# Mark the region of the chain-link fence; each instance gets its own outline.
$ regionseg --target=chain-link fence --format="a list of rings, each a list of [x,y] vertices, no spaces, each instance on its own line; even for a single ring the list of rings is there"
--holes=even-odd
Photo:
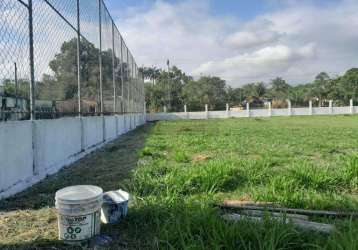
[[[102,0],[0,0],[0,121],[10,120],[55,118],[65,116],[90,115],[100,115],[143,112],[144,106],[144,86],[135,61]]]

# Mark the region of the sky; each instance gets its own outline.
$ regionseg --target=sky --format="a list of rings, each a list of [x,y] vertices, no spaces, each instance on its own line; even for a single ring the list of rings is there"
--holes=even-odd
[[[358,14],[358,0],[352,0],[180,0],[104,0],[126,42],[136,59],[138,65],[164,67],[167,59],[187,73],[196,77],[203,75],[218,76],[226,80],[228,84],[237,87],[247,83],[261,81],[268,82],[277,76],[282,77],[292,84],[305,83],[313,80],[315,76],[322,71],[328,72],[332,77],[343,73],[349,68],[358,66]]]

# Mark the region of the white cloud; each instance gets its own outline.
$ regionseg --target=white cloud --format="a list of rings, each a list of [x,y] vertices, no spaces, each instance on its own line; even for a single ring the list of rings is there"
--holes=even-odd
[[[235,33],[228,36],[225,41],[227,45],[234,47],[232,48],[245,49],[250,48],[274,42],[278,37],[273,33],[257,33],[245,31],[242,31]]]
[[[358,10],[358,1],[344,0],[322,6],[314,5],[312,1],[291,1],[279,10],[265,13],[245,22],[240,21],[238,17],[225,17],[212,15],[207,0],[187,1],[171,4],[157,0],[153,6],[144,12],[131,9],[131,15],[126,15],[118,20],[118,26],[139,64],[164,66],[167,58],[186,71],[197,76],[201,74],[218,75],[228,81],[231,85],[238,86],[248,82],[263,80],[267,81],[276,76],[283,76],[292,83],[310,81],[319,71],[326,71],[332,74],[341,73],[347,69],[358,65],[358,18],[356,14]],[[269,0],[278,2],[281,0]]]
[[[219,61],[213,61],[203,64],[193,72],[198,75],[204,72],[219,76],[227,79],[231,81],[235,80],[239,76],[238,80],[244,82],[253,78],[257,81],[260,80],[265,80],[266,76],[275,74],[279,75],[280,73],[288,70],[292,64],[310,59],[315,56],[315,48],[313,44],[309,44],[299,48],[293,48],[283,45],[279,45],[271,47],[266,47],[250,53],[241,54],[236,56]]]
[[[202,63],[214,58],[218,59],[225,55],[221,46],[221,40],[225,37],[227,28],[230,24],[230,20],[223,18],[215,18],[210,16],[208,6],[204,1],[182,2],[175,5],[169,4],[161,1],[157,1],[150,10],[132,15],[127,15],[117,21],[118,26],[128,46],[133,53],[138,65],[144,64],[149,65],[158,65],[164,67],[165,63],[168,58],[174,63],[189,72]],[[132,9],[130,13],[136,13]]]

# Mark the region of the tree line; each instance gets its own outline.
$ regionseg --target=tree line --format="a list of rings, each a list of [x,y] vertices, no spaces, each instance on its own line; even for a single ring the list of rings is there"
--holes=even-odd
[[[339,106],[348,105],[351,99],[358,100],[358,68],[354,68],[350,69],[341,76],[330,77],[326,72],[319,73],[312,82],[295,85],[290,84],[280,76],[267,83],[261,82],[249,83],[237,88],[229,86],[226,81],[216,76],[202,76],[198,79],[195,79],[191,76],[187,75],[177,67],[173,66],[169,71],[152,67],[144,67],[139,69],[145,79],[146,99],[148,110],[152,112],[163,111],[164,107],[173,112],[183,111],[183,106],[187,105],[188,110],[193,111],[202,111],[207,103],[210,110],[224,110],[227,102],[230,106],[245,107],[248,101],[252,107],[264,107],[267,102],[272,102],[273,108],[282,108],[286,106],[289,98],[293,107],[308,106],[308,102],[312,101],[314,106],[328,106],[331,99],[335,103],[333,104]]]

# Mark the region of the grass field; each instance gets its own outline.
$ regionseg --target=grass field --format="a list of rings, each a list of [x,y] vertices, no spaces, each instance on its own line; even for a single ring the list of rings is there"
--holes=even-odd
[[[263,223],[248,222],[232,223],[223,221],[218,210],[214,204],[228,198],[246,200],[278,202],[285,207],[315,209],[325,209],[351,211],[358,209],[358,116],[295,117],[260,119],[240,119],[160,122],[145,126],[127,135],[30,189],[12,198],[0,203],[0,249],[68,249],[56,240],[57,235],[56,212],[54,208],[54,194],[57,189],[74,184],[92,184],[102,186],[106,191],[120,187],[129,191],[134,196],[127,219],[119,225],[103,227],[103,232],[115,238],[110,249],[320,249],[358,249],[358,222],[353,220],[334,220],[311,218],[315,220],[334,223],[338,231],[328,235],[298,230],[291,225],[267,220]]]

